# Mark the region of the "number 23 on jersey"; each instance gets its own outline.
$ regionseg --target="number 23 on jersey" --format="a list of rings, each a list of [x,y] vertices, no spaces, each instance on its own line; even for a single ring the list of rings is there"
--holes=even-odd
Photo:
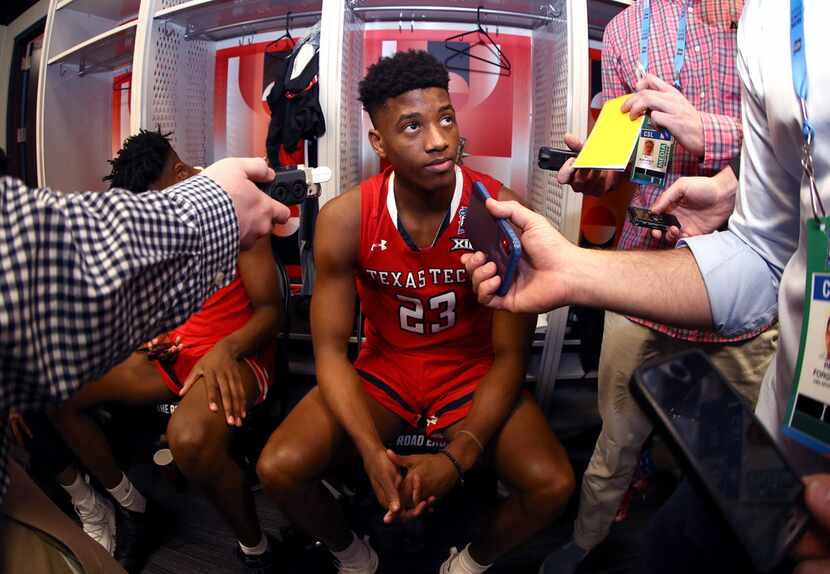
[[[418,334],[435,334],[455,326],[456,320],[456,292],[451,290],[425,300],[396,293],[397,300],[401,303],[399,307],[399,317],[401,329]],[[430,314],[431,319],[425,318],[425,309],[438,312]]]

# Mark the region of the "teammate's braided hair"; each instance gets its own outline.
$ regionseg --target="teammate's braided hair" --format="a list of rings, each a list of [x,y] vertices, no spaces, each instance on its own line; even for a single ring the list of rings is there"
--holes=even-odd
[[[112,167],[111,173],[102,179],[110,182],[110,188],[119,188],[139,193],[147,191],[151,183],[159,179],[173,149],[168,138],[173,132],[163,133],[159,128],[154,131],[141,129],[138,134],[128,137],[114,159],[108,161]]]
[[[411,50],[397,53],[390,57],[384,57],[368,68],[366,75],[359,85],[359,99],[374,121],[374,114],[387,100],[412,90],[436,87],[448,90],[449,82],[449,75],[446,67],[426,51]]]

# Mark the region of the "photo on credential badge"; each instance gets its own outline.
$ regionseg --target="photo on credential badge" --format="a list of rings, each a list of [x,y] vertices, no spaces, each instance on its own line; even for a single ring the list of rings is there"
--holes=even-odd
[[[636,148],[631,180],[636,183],[663,186],[665,181],[672,153],[673,137],[665,130],[659,129],[652,125],[650,119],[646,118]]]
[[[788,419],[788,434],[803,442],[819,441],[811,446],[830,450],[830,273],[815,273],[809,295],[810,299],[809,314],[804,318],[807,322],[802,351],[800,375],[796,382],[795,397]]]

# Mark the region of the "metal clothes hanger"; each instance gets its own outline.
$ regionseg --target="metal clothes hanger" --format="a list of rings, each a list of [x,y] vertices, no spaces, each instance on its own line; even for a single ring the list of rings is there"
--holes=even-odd
[[[460,56],[466,56],[472,59],[498,67],[499,71],[495,72],[489,69],[477,69],[469,68],[469,72],[496,73],[501,76],[510,76],[512,67],[510,62],[483,26],[481,20],[481,11],[483,7],[479,6],[476,11],[476,29],[454,35],[444,40],[444,47],[453,54],[446,58],[444,63],[450,69],[467,69],[450,63]],[[452,42],[460,42],[469,34],[478,34],[478,41],[462,49],[453,46]],[[485,46],[493,57],[493,59],[484,58],[471,53],[472,48],[481,45]]]
[[[268,44],[265,49],[265,52],[268,52],[271,47],[276,46],[280,42],[285,39],[293,42],[295,40],[291,35],[289,26],[291,15],[292,14],[289,10],[285,17],[285,30],[283,34],[279,37]]]

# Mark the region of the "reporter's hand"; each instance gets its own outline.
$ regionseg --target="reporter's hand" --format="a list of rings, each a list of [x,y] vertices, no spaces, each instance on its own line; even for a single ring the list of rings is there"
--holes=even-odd
[[[273,200],[255,186],[254,182],[266,182],[274,179],[276,175],[263,158],[226,158],[214,163],[201,171],[201,175],[208,176],[228,193],[234,205],[239,223],[241,249],[251,248],[257,239],[270,233],[275,224],[286,222],[290,215],[289,207]]]
[[[574,169],[573,164],[577,158],[569,158],[556,174],[557,181],[563,185],[568,184],[576,192],[599,197],[611,190],[621,179],[622,175],[615,172],[600,170]],[[584,144],[574,135],[569,133],[564,136],[564,143],[572,150],[579,152]]]
[[[645,77],[638,81],[635,87],[636,91],[622,104],[621,111],[629,113],[633,120],[649,111],[653,123],[668,130],[681,145],[695,157],[704,158],[704,148],[703,125],[700,114],[682,93],[673,86],[654,75],[649,73]]]
[[[387,511],[383,518],[384,523],[392,523],[397,519],[402,509],[399,491],[402,480],[402,476],[398,468],[389,458],[385,449],[380,447],[370,453],[362,454],[364,467],[372,485],[373,490],[378,501]]]
[[[804,534],[794,549],[794,555],[799,564],[794,574],[813,574],[830,572],[830,474],[820,474],[805,477],[804,481],[806,485],[805,496],[805,503],[813,519],[812,527]]]
[[[682,228],[672,226],[666,233],[666,240],[674,244],[681,238],[708,234],[718,229],[726,223],[734,208],[738,183],[732,170],[728,167],[712,177],[684,177],[679,179],[660,195],[650,209],[657,213],[670,212],[678,218]],[[652,230],[652,236],[659,240],[664,236],[660,230]]]
[[[571,257],[576,257],[578,248],[568,241],[541,216],[513,201],[504,202],[488,199],[486,205],[492,215],[499,218],[508,218],[517,229],[522,246],[522,255],[517,272],[507,293],[502,297],[497,296],[496,292],[501,283],[501,278],[497,276],[495,263],[486,261],[485,255],[480,252],[462,255],[462,260],[481,303],[490,307],[518,313],[540,313],[565,305],[568,299],[568,288],[563,278],[562,271]]]
[[[218,412],[219,401],[221,401],[227,424],[242,427],[242,419],[246,417],[246,394],[237,358],[231,353],[227,346],[220,341],[205,355],[196,363],[185,381],[179,394],[185,396],[199,378],[204,378],[207,392],[209,410]]]
[[[388,449],[387,454],[391,461],[400,468],[406,471],[404,479],[400,489],[402,507],[401,518],[406,521],[418,517],[438,499],[442,498],[448,494],[458,481],[458,473],[450,461],[444,455],[436,454],[401,456]]]

